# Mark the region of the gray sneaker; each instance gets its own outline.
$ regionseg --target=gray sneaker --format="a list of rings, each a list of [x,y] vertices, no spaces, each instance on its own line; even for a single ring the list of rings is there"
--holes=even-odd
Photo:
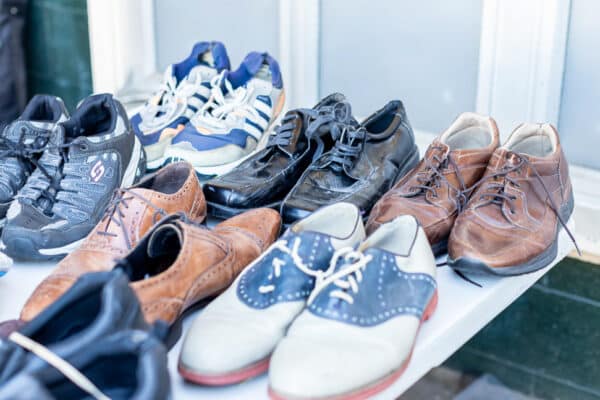
[[[70,119],[60,124],[52,131],[47,148],[38,162],[38,167],[27,181],[8,210],[6,225],[2,233],[2,251],[13,259],[21,261],[58,260],[74,250],[98,222],[114,190],[119,187],[129,187],[145,173],[145,157],[140,143],[133,132],[123,106],[108,93],[88,97],[82,101]]]
[[[31,100],[19,118],[4,128],[0,135],[0,180],[0,226],[4,226],[6,213],[16,194],[23,186],[30,175],[35,169],[39,158],[46,147],[51,133],[57,123],[67,120],[68,113],[62,100],[56,97],[47,95],[36,95]]]

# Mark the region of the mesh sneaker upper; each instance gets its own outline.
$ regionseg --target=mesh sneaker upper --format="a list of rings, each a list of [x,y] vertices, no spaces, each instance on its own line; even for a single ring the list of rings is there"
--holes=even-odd
[[[83,223],[92,226],[96,223],[113,190],[121,185],[125,169],[132,158],[134,149],[134,138],[121,105],[109,95],[95,95],[84,100],[70,120],[60,124],[53,130],[46,150],[39,160],[37,168],[18,195],[18,202],[8,211],[9,225],[31,229],[50,228],[59,228],[65,225]]]
[[[52,130],[57,122],[66,120],[68,114],[62,100],[53,96],[39,95],[33,97],[20,117],[4,129],[0,136],[0,168],[3,172],[0,176],[0,202],[7,203],[11,201],[18,191],[25,183],[28,177],[35,168],[38,158],[46,146]]]
[[[185,125],[194,114],[198,112],[208,99],[210,95],[210,80],[220,72],[230,68],[229,60],[224,45],[219,42],[201,42],[196,44],[187,58],[179,63],[169,65],[165,72],[161,88],[146,104],[141,111],[131,118],[132,127],[144,145],[152,145],[160,140],[164,129],[169,128],[176,129],[180,125]]]
[[[256,145],[278,114],[283,88],[278,64],[271,56],[265,53],[253,53],[248,54],[238,69],[234,71],[225,71],[211,81],[211,98],[202,109],[190,122],[187,127],[173,139],[172,145],[199,151],[213,150],[228,145],[232,145],[253,150]]]

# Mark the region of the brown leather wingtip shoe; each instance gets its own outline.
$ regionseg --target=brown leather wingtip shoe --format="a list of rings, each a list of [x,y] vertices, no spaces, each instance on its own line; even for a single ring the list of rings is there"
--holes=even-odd
[[[480,179],[484,172],[490,157],[499,144],[498,127],[492,118],[473,113],[462,113],[453,124],[430,145],[420,163],[403,178],[377,202],[371,213],[366,226],[367,233],[371,234],[381,225],[403,214],[413,215],[421,224],[436,255],[446,252],[447,239],[456,218],[466,201],[463,193]]]
[[[202,221],[206,215],[206,203],[193,167],[189,163],[181,162],[169,165],[144,179],[130,189],[117,189],[102,219],[78,249],[64,258],[46,279],[40,283],[26,303],[21,313],[21,319],[30,320],[64,293],[84,273],[112,269],[116,260],[126,255],[137,243],[144,234],[161,218],[169,214],[183,212],[195,221]]]
[[[548,124],[521,124],[512,134],[506,143],[495,152],[490,161],[484,176],[474,187],[474,191],[465,210],[457,219],[449,240],[449,254],[448,265],[460,271],[499,275],[515,275],[531,272],[549,265],[557,255],[559,230],[564,229],[574,242],[567,225],[574,207],[572,187],[568,171],[568,165],[561,147],[558,134],[555,128]]]
[[[281,224],[279,213],[271,209],[262,208],[245,212],[219,224],[213,229],[190,223],[178,215],[170,216],[160,221],[116,267],[124,269],[131,280],[131,285],[140,300],[144,314],[149,323],[160,319],[172,325],[171,340],[176,340],[180,334],[182,317],[185,312],[203,304],[226,289],[244,268],[261,254],[277,238]]]

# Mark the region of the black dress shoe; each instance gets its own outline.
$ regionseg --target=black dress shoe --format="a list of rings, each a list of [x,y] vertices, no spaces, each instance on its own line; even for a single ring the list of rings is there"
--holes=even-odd
[[[62,361],[57,362],[49,359],[54,365],[46,364],[39,370],[19,373],[0,388],[0,400],[79,400],[94,398],[118,400],[166,400],[170,393],[170,381],[167,366],[167,352],[162,343],[148,332],[132,330],[115,333],[110,336],[101,338],[68,357],[63,359],[69,366],[65,366]],[[70,365],[78,372],[74,374],[69,370]]]
[[[146,323],[137,299],[124,272],[116,270],[109,272],[100,272],[87,274],[81,277],[67,292],[35,318],[21,327],[16,332],[38,343],[65,358],[77,353],[87,350],[89,346],[101,338],[119,331],[127,329],[149,330],[150,326]],[[0,344],[0,386],[17,373],[34,371],[45,366],[45,362],[9,339],[1,339]]]
[[[227,218],[256,207],[264,207],[279,208],[283,199],[312,161],[330,149],[333,143],[329,134],[331,123],[348,123],[352,118],[349,104],[345,102],[345,97],[337,92],[324,98],[312,109],[297,109],[287,112],[279,126],[265,148],[243,162],[229,173],[209,181],[203,188],[209,211],[214,217]]]
[[[306,216],[322,206],[343,201],[355,204],[366,217],[374,204],[393,184],[418,163],[419,157],[412,130],[401,101],[392,101],[369,117],[360,125],[349,123],[336,123],[332,128],[332,134],[336,142],[333,148],[324,154],[307,169],[282,203],[281,212],[284,224],[289,224]]]

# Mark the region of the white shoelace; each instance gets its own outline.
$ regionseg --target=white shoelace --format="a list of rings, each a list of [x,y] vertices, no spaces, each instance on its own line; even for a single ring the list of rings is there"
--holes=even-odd
[[[257,111],[249,102],[255,89],[251,86],[241,86],[234,89],[229,81],[225,76],[226,70],[211,79],[211,95],[208,101],[196,115],[192,120],[192,124],[198,126],[202,126],[206,125],[223,129],[227,128],[226,121],[227,117],[231,115],[236,115],[243,118],[250,117],[251,120],[256,120],[260,117]],[[225,85],[226,93],[223,93],[221,85]]]
[[[290,249],[287,240],[280,240],[271,245],[270,250],[277,249],[289,255],[293,261],[293,265],[305,274],[309,276],[315,277],[317,281],[324,279],[324,277],[332,273],[335,267],[335,263],[332,262],[326,271],[312,269],[307,266],[299,255],[298,252],[301,242],[301,238],[295,238],[295,239]],[[277,257],[272,260],[273,271],[269,276],[269,280],[272,282],[280,276],[282,267],[286,265],[285,261]],[[267,285],[263,285],[259,287],[259,293],[264,294],[272,292],[276,289],[275,282]]]
[[[151,97],[157,101],[153,102],[149,102],[142,111],[143,121],[151,121],[160,112],[164,113],[157,119],[161,120],[170,118],[177,107],[178,99],[184,99],[193,95],[196,91],[197,86],[201,84],[202,80],[201,74],[195,74],[194,77],[185,77],[178,84],[168,68],[164,75],[163,81],[158,91]],[[158,105],[158,99],[162,99]]]
[[[46,347],[26,336],[18,332],[14,332],[10,334],[9,339],[13,342],[34,354],[59,371],[74,384],[97,400],[110,400],[110,398],[103,393],[83,374],[67,361],[61,358]]]
[[[352,294],[348,293],[349,288],[355,295],[359,290],[359,285],[363,277],[362,272],[368,263],[372,260],[372,255],[367,255],[350,247],[346,247],[336,250],[331,260],[330,269],[334,268],[340,258],[343,257],[349,264],[345,266],[336,272],[326,275],[322,279],[318,279],[312,292],[308,300],[309,305],[313,302],[319,293],[325,288],[332,283],[339,288],[330,292],[330,296],[343,300],[352,305],[354,301]]]

